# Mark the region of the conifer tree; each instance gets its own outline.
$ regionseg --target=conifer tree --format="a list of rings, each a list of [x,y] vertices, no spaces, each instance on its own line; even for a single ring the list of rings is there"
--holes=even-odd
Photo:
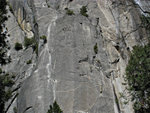
[[[126,77],[125,77],[128,82],[129,87],[128,89],[132,97],[132,102],[133,100],[134,104],[135,113],[150,113],[150,45],[145,45],[147,46],[135,46],[133,49],[132,53],[130,57],[130,59],[126,68]]]
[[[56,101],[52,104],[54,105],[50,105],[50,107],[47,113],[63,113],[60,107],[59,106]]]

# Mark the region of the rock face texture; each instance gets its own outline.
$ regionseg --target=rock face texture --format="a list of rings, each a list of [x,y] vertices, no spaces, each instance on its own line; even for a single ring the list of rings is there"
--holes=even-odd
[[[128,95],[123,84],[124,82],[125,69],[133,46],[138,44],[143,45],[147,43],[147,36],[144,29],[140,27],[141,22],[140,17],[140,8],[134,3],[138,3],[143,10],[148,10],[146,4],[150,5],[148,0],[140,2],[140,0],[135,2],[131,0],[9,0],[13,13],[9,12],[10,18],[6,24],[8,28],[8,32],[10,35],[9,41],[11,46],[9,53],[13,60],[8,66],[4,67],[17,75],[16,85],[19,89],[14,93],[19,94],[14,100],[9,108],[8,113],[12,113],[13,107],[17,108],[18,113],[46,113],[50,105],[56,100],[62,109],[64,113],[133,113],[132,103],[124,104],[128,100],[125,98],[121,98],[121,94]],[[32,38],[33,36],[38,45],[38,52],[33,51],[32,47],[25,48],[20,51],[14,51],[14,44],[17,42],[24,43],[24,37]],[[80,13],[80,8],[86,5],[88,17],[84,16]],[[39,38],[43,35],[47,36],[47,43],[44,44],[44,41]],[[67,9],[74,11],[73,15],[66,14]],[[30,60],[32,60],[31,64],[26,63]]]

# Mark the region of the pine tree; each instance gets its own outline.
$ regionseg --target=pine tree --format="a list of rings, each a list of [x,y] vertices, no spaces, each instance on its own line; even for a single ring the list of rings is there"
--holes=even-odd
[[[57,103],[56,100],[53,104],[53,107],[51,104],[50,107],[47,113],[63,113],[61,109]]]
[[[130,59],[126,68],[126,77],[125,77],[128,82],[129,87],[128,89],[130,93],[132,96],[132,100],[134,103],[134,105],[135,113],[150,113],[150,46],[148,45],[144,46],[135,46],[133,49]]]
[[[10,62],[10,56],[7,56],[7,52],[9,48],[8,46],[8,42],[6,41],[7,35],[7,29],[5,25],[5,21],[7,20],[7,12],[6,8],[7,4],[6,0],[0,0],[0,66],[5,65]],[[4,71],[0,68],[0,113],[5,113],[5,108],[4,110],[5,102],[6,102],[11,98],[12,94],[11,88],[14,83],[13,78],[14,77]]]

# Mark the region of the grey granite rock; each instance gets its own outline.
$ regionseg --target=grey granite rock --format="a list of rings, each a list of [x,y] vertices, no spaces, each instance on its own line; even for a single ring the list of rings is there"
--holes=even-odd
[[[139,27],[140,23],[140,13],[139,8],[134,7],[134,5],[130,5],[130,0],[125,1],[123,0],[117,0],[112,1],[110,0],[39,0],[9,0],[14,12],[14,15],[9,12],[11,16],[8,21],[7,25],[10,36],[9,40],[12,47],[9,53],[12,57],[12,61],[8,66],[4,67],[9,71],[16,73],[17,77],[16,86],[20,85],[20,89],[15,92],[19,94],[8,111],[8,113],[12,113],[13,107],[17,107],[18,113],[46,113],[50,105],[56,100],[64,112],[65,113],[133,113],[132,103],[125,105],[121,99],[119,94],[124,93],[125,86],[123,86],[125,70],[129,56],[133,46],[139,44],[147,44],[147,35],[145,34],[145,30]],[[38,49],[38,55],[31,47],[17,52],[14,49],[15,42],[19,42],[24,43],[24,36],[31,38],[34,37],[39,46]],[[80,8],[86,5],[88,17],[86,17],[80,14]],[[73,9],[74,15],[71,16],[66,14],[65,8]],[[47,38],[47,43],[45,44],[38,38],[44,34]],[[27,60],[32,60],[32,64],[27,64]],[[95,45],[97,45],[97,54],[95,51]]]

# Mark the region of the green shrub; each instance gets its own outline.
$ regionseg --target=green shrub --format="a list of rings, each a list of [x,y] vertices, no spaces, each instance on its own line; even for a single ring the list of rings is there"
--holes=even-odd
[[[74,15],[74,12],[71,10],[67,8],[65,8],[66,12],[66,14],[72,16],[70,15]]]
[[[34,37],[30,38],[25,37],[24,40],[24,46],[27,48],[35,43],[35,41]]]
[[[97,42],[94,46],[94,51],[96,55],[98,53],[98,49]]]
[[[15,44],[15,50],[19,51],[19,50],[23,49],[22,44],[17,42]]]
[[[13,109],[13,113],[17,113],[17,107],[14,107]]]
[[[6,41],[8,35],[7,34],[7,30],[4,29],[7,29],[5,23],[8,18],[7,17],[7,4],[6,0],[0,0],[0,64],[2,68],[2,65],[5,65],[11,61],[11,57],[7,55],[8,48],[11,48],[8,45],[7,39]],[[0,68],[0,113],[6,113],[5,108],[5,104],[8,100],[9,99],[10,99],[12,95],[12,90],[11,92],[12,87],[14,84],[14,79],[12,79],[11,75],[6,73]]]
[[[7,40],[6,42],[7,36],[7,30],[3,30],[6,29],[7,29],[5,24],[5,20],[6,22],[8,20],[7,13],[7,7],[6,9],[7,4],[6,0],[0,0],[0,65],[4,65],[10,62],[10,56],[7,55],[8,48],[10,48],[8,45]]]
[[[41,39],[45,42],[43,43],[47,43],[47,37],[44,35],[43,35],[39,38]]]
[[[80,9],[80,14],[86,17],[88,17],[87,11],[87,7],[86,6],[82,6]]]
[[[132,53],[130,57],[130,59],[126,68],[126,75],[125,79],[128,83],[128,86],[130,87],[127,88],[132,97],[132,100],[134,104],[135,113],[149,113],[150,109],[150,46],[148,45],[144,46],[135,46],[133,49]]]
[[[60,107],[59,106],[56,101],[52,104],[54,105],[50,105],[50,107],[47,113],[63,113]]]
[[[30,38],[25,37],[24,40],[24,46],[27,48],[31,46],[33,48],[33,52],[34,50],[38,56],[38,43],[35,39],[34,37]]]
[[[150,43],[150,14],[146,16],[144,15],[141,16],[141,21],[142,21],[141,25],[144,29],[145,28],[146,31],[148,35],[148,40]]]
[[[25,63],[30,64],[32,63],[32,60],[29,60]]]
[[[142,24],[144,28],[149,29],[150,29],[150,16],[148,16],[142,15],[141,18]]]

